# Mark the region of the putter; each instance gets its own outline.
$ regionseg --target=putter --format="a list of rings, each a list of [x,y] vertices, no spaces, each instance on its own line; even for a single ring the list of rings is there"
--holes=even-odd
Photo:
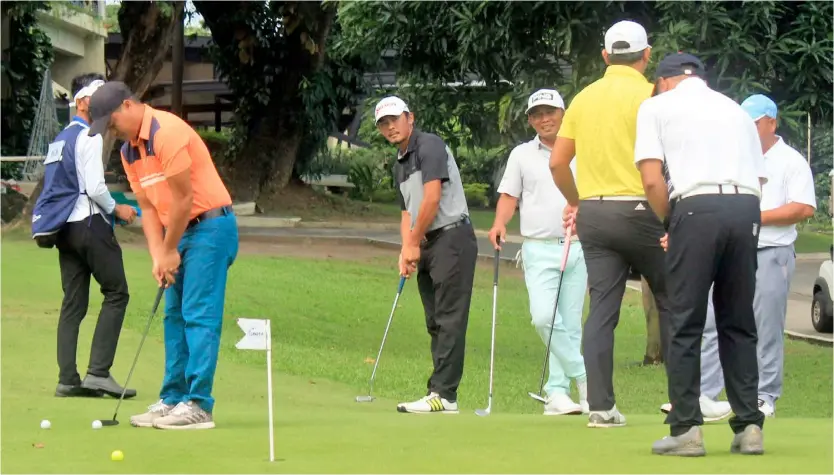
[[[555,320],[557,314],[559,298],[562,284],[563,277],[566,267],[569,254],[571,233],[571,229],[568,227],[565,237],[565,242],[560,270],[560,278],[557,287],[556,300],[554,306],[553,315],[551,321],[550,337],[548,339],[545,352],[543,366],[540,383],[540,388],[538,393],[528,392],[528,395],[535,400],[542,403],[547,403],[546,397],[542,394],[545,381],[545,377],[548,364],[549,352]]]
[[[129,383],[137,363],[139,355],[150,328],[153,319],[162,298],[165,288],[164,284],[159,289],[149,318],[130,370],[124,385],[112,419],[101,420],[102,426],[115,426],[119,424],[117,417],[120,406],[122,402]]]
[[[498,281],[500,250],[496,249],[494,259],[494,271],[493,294],[492,322],[491,337],[490,365],[489,374],[489,383],[488,404],[485,409],[478,409],[475,411],[476,415],[484,417],[490,415],[493,398],[493,386],[494,364],[495,343],[496,321],[497,296],[498,288]]]
[[[393,318],[398,301],[404,287],[406,279],[406,276],[401,276],[398,287],[397,293],[395,297],[391,312],[388,320],[382,340],[373,368],[371,377],[370,377],[368,394],[355,397],[355,401],[359,403],[366,402],[371,402],[375,399],[372,395],[373,386],[377,369],[384,346]]]

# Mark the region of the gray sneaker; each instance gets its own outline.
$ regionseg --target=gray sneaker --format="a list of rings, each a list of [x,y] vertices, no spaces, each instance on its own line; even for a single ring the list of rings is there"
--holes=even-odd
[[[705,456],[706,454],[701,430],[699,426],[693,426],[684,434],[677,436],[667,436],[653,443],[652,448],[652,453],[658,455],[666,455],[688,457],[692,457]]]
[[[148,407],[148,412],[130,417],[130,424],[135,427],[152,427],[155,420],[168,414],[175,406],[166,404],[161,399],[159,401],[149,406]]]
[[[176,429],[180,430],[197,429],[210,429],[215,427],[213,420],[212,415],[201,408],[193,400],[186,403],[178,403],[166,416],[155,419],[152,426],[158,429]]]
[[[764,453],[763,444],[763,435],[762,428],[756,425],[752,424],[745,427],[744,431],[735,435],[730,448],[731,453],[739,453],[745,455],[761,455]]]
[[[110,375],[106,378],[101,377],[88,374],[82,382],[81,386],[86,389],[102,392],[114,398],[120,398],[123,390],[123,387],[116,382],[112,375]],[[129,399],[136,396],[136,391],[133,389],[127,389],[125,392],[124,399]]]
[[[626,419],[624,415],[619,412],[615,405],[612,409],[605,411],[590,411],[589,420],[587,427],[594,428],[602,428],[621,427],[626,425]]]

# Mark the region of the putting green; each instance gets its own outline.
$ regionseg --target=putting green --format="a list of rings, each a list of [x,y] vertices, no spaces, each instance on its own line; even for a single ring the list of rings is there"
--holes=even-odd
[[[355,369],[355,359],[365,351],[352,352],[342,364],[356,372],[351,386],[275,371],[275,462],[269,463],[265,362],[263,352],[240,352],[231,346],[242,334],[227,324],[215,388],[217,429],[205,431],[166,431],[131,428],[127,419],[155,401],[162,376],[164,349],[160,339],[159,315],[146,342],[131,385],[139,391],[138,397],[122,404],[119,426],[92,430],[92,420],[112,417],[116,399],[61,399],[52,397],[57,376],[54,343],[57,322],[54,256],[18,243],[3,242],[1,441],[3,473],[621,473],[832,473],[832,420],[829,414],[820,418],[781,417],[766,421],[764,457],[746,457],[728,454],[731,435],[725,422],[704,427],[708,456],[700,459],[678,459],[650,455],[651,442],[668,433],[661,414],[638,415],[653,406],[662,385],[660,370],[618,368],[628,427],[613,429],[588,429],[582,416],[550,418],[528,412],[541,410],[526,397],[530,381],[537,381],[539,345],[525,320],[507,318],[501,333],[506,338],[530,338],[530,352],[520,344],[503,346],[499,356],[505,365],[496,384],[494,415],[481,419],[473,411],[486,405],[483,343],[472,363],[467,392],[459,415],[417,415],[396,413],[394,399],[382,398],[364,405],[354,402],[371,370],[369,363]],[[391,352],[384,356],[378,386],[380,394],[402,387],[403,382],[425,374],[426,343],[414,294],[398,322]],[[309,368],[306,374],[328,374],[339,349],[338,342],[319,343],[330,333],[302,334],[300,328],[273,325],[276,342],[275,367]],[[132,361],[153,296],[153,287],[145,282],[148,266],[145,251],[125,251],[128,271],[138,283],[132,286],[132,299],[115,366],[122,381]],[[334,292],[333,288],[316,289],[312,287],[299,290],[309,300],[283,304],[304,307],[315,301],[315,316],[344,331],[343,348],[358,346],[354,338],[366,333],[370,352],[376,349],[389,303],[380,298],[365,328],[359,319],[337,319],[341,307],[354,304],[346,296],[328,308],[320,292]],[[250,280],[238,280],[237,298],[253,306],[251,311],[235,311],[236,315],[254,317],[262,314],[254,305],[273,306],[259,294],[246,295],[247,288],[268,278],[300,279],[299,273],[335,265],[266,261],[262,258],[244,258],[238,267],[254,273]],[[794,361],[816,365],[790,380],[800,388],[820,387],[800,394],[830,397],[830,361],[813,356],[788,356]],[[377,271],[385,277],[368,276],[372,268],[325,268],[324,273],[357,272],[351,281],[355,292],[364,292],[365,279],[377,279],[375,286],[389,290],[388,270]],[[93,314],[82,324],[78,361],[83,372],[95,319]],[[473,321],[473,347],[488,338],[489,319]],[[503,301],[523,305],[523,289],[509,280]],[[488,269],[478,292],[478,301],[490,299]],[[517,380],[509,378],[520,361],[527,363]],[[124,461],[110,461],[113,450],[123,450]],[[94,290],[90,308],[97,309],[100,301]],[[40,420],[50,419],[51,429],[41,430]],[[301,312],[272,317],[300,319]],[[310,348],[326,353],[318,361]],[[634,344],[640,347],[639,322]]]

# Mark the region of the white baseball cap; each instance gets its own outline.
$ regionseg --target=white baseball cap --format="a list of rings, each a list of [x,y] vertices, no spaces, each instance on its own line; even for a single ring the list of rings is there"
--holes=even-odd
[[[630,21],[620,21],[612,26],[606,31],[604,40],[605,46],[605,51],[609,54],[622,54],[642,51],[649,47],[646,30],[640,24]],[[616,42],[623,42],[627,44],[627,47],[613,47]]]
[[[409,109],[406,103],[398,97],[394,96],[388,96],[379,101],[375,108],[375,123],[378,123],[380,119],[386,116],[398,116],[404,112],[408,112]]]
[[[550,89],[540,89],[534,93],[528,98],[527,107],[525,113],[529,113],[535,106],[545,105],[563,109],[565,109],[564,101],[560,94],[556,90]]]
[[[81,99],[87,97],[91,97],[96,90],[105,84],[105,81],[101,80],[94,80],[89,84],[78,91],[73,98],[73,101],[68,105],[71,107],[75,107],[77,102]]]

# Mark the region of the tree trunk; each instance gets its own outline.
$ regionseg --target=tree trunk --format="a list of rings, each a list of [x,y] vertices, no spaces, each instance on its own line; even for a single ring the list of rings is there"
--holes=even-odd
[[[641,278],[643,304],[646,321],[647,334],[645,354],[643,364],[646,365],[663,363],[662,348],[660,335],[659,318],[659,314],[654,296],[645,278]]]

